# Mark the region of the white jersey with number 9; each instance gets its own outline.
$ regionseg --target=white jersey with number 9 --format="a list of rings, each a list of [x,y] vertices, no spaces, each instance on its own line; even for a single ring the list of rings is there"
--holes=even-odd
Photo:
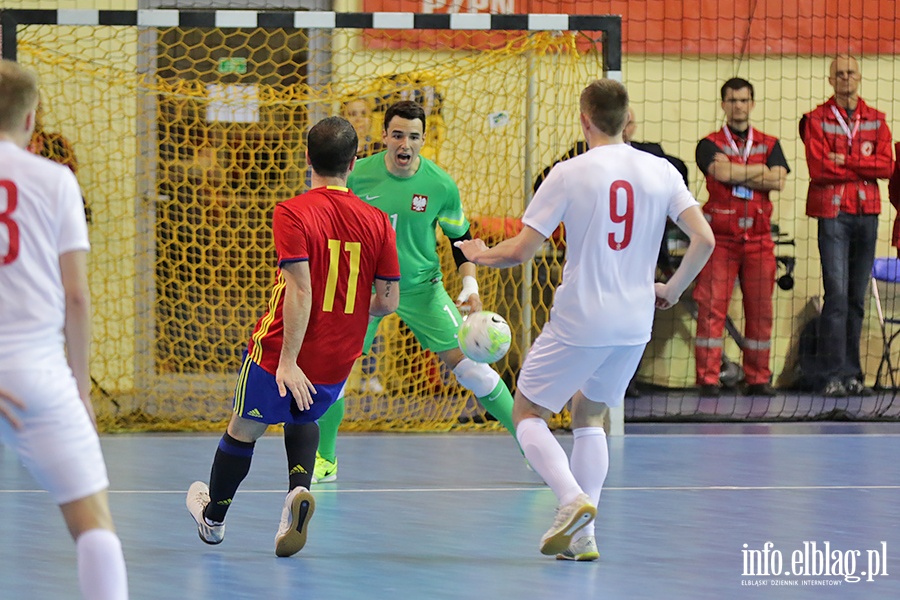
[[[676,220],[685,209],[698,204],[686,187],[680,174],[668,161],[623,144],[598,146],[583,154],[556,164],[525,211],[523,222],[548,238],[561,221],[565,226],[566,256],[562,282],[556,293],[549,324],[560,340],[570,345],[594,347],[643,344],[650,340],[655,301],[654,278],[657,260],[667,217]]]

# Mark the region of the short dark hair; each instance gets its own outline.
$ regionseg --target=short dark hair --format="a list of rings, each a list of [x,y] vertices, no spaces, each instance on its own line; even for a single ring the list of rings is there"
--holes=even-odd
[[[590,120],[595,127],[607,135],[614,136],[622,132],[627,122],[629,102],[627,90],[622,83],[611,79],[600,79],[592,82],[583,90],[580,99],[580,109]]]
[[[751,100],[754,100],[754,89],[752,84],[744,78],[735,77],[726,81],[721,88],[720,93],[722,102],[725,100],[726,90],[729,89],[736,91],[744,88],[748,88],[750,92]]]
[[[354,128],[345,118],[335,116],[324,118],[310,129],[307,136],[307,150],[311,166],[318,175],[325,177],[334,177],[344,175],[348,172],[351,162],[356,155],[358,143],[358,137]]]
[[[385,113],[383,125],[383,129],[386,133],[391,120],[396,116],[408,120],[413,120],[417,119],[421,120],[424,133],[426,124],[426,114],[422,105],[414,101],[400,101],[389,106]]]

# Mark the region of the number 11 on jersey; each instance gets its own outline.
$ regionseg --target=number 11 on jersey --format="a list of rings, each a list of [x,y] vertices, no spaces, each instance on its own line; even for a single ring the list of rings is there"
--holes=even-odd
[[[328,239],[329,255],[329,267],[323,304],[323,312],[332,312],[333,310],[339,275],[339,269],[342,257],[341,250],[341,240]],[[358,280],[361,250],[361,243],[348,241],[343,243],[343,248],[349,257],[349,272],[346,287],[346,294],[344,310],[344,314],[352,314],[354,310]]]

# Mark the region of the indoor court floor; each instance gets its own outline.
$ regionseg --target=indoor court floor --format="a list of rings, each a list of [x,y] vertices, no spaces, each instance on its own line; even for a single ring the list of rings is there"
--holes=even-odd
[[[219,547],[202,544],[184,504],[185,492],[192,480],[207,480],[218,435],[152,434],[106,435],[102,440],[111,480],[111,504],[125,551],[133,600],[310,599],[320,600],[569,598],[586,599],[672,599],[795,598],[900,599],[900,429],[890,425],[848,426],[637,426],[610,442],[611,464],[596,523],[601,559],[593,564],[558,561],[537,552],[539,538],[552,521],[555,498],[527,467],[508,436],[501,434],[372,434],[343,436],[339,441],[339,482],[313,486],[317,503],[306,548],[292,558],[275,558],[272,545],[286,488],[285,460],[281,437],[270,434],[259,440],[252,468],[229,513],[225,540]],[[58,512],[9,451],[0,447],[0,597],[4,600],[78,599],[74,549]],[[561,431],[560,440],[569,449],[572,436]]]

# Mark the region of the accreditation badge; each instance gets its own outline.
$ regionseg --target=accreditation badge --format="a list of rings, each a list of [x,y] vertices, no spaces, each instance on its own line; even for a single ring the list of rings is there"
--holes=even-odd
[[[737,198],[744,200],[748,200],[752,199],[753,195],[753,191],[749,187],[743,186],[732,186],[732,195]]]

